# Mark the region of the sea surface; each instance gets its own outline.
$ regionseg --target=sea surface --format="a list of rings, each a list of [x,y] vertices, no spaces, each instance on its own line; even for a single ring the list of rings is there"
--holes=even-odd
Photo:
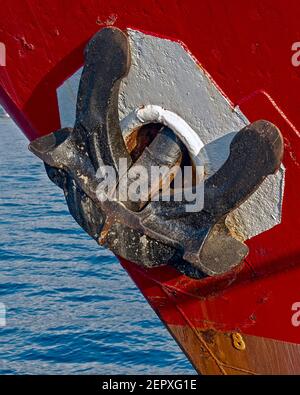
[[[0,305],[4,304],[6,311],[6,326],[0,327],[0,374],[194,374],[192,367],[112,253],[100,247],[84,233],[69,214],[61,191],[48,180],[42,163],[27,150],[28,143],[11,119],[0,119]]]

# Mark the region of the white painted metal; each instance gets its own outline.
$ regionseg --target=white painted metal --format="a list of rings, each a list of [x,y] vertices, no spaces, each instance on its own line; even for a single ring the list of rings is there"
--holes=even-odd
[[[176,114],[159,106],[150,104],[137,109],[125,117],[120,123],[120,125],[125,138],[132,130],[150,123],[159,123],[169,127],[182,142],[184,143],[188,150],[195,165],[203,166],[203,162],[200,157],[200,151],[203,149],[204,145],[198,134],[179,116]]]

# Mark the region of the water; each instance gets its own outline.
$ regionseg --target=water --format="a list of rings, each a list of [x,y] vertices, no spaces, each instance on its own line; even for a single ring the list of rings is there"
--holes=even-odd
[[[27,151],[27,141],[10,119],[0,119],[0,303],[6,306],[6,327],[0,327],[0,374],[193,374],[194,370],[111,252],[100,247],[83,232],[68,213],[61,191],[48,180],[41,162]]]

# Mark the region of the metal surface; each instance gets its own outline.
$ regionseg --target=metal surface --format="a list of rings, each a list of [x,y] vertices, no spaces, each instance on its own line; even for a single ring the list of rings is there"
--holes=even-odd
[[[229,157],[222,167],[204,182],[204,202],[201,211],[187,213],[185,197],[180,202],[173,199],[169,202],[159,201],[148,201],[149,196],[145,196],[137,203],[130,201],[120,202],[115,199],[108,199],[101,201],[97,195],[98,180],[96,172],[101,165],[112,165],[118,175],[118,162],[120,158],[125,159],[130,169],[143,165],[149,173],[152,165],[166,165],[172,168],[181,158],[180,144],[176,139],[172,140],[165,130],[158,135],[133,166],[121,133],[118,117],[118,96],[120,81],[128,73],[130,60],[127,36],[117,28],[106,28],[95,35],[87,46],[85,66],[82,75],[78,95],[76,121],[73,130],[63,129],[52,134],[38,139],[30,144],[30,149],[50,167],[65,171],[64,180],[59,183],[63,187],[71,212],[79,224],[84,224],[84,228],[104,245],[108,247],[117,254],[141,265],[152,266],[159,264],[172,264],[190,276],[216,275],[225,273],[241,262],[249,252],[247,246],[232,236],[225,223],[226,216],[248,198],[269,174],[276,172],[280,165],[283,153],[283,144],[281,134],[275,126],[266,121],[258,121],[240,131],[231,142]],[[76,207],[81,192],[84,199],[89,201],[86,220],[82,203],[79,216]],[[95,233],[95,224],[99,224],[102,233]],[[68,188],[71,188],[75,199],[70,198]],[[92,201],[98,209],[90,210]],[[104,217],[106,223],[102,229]],[[98,216],[91,216],[91,212]],[[201,193],[196,190],[194,194]]]

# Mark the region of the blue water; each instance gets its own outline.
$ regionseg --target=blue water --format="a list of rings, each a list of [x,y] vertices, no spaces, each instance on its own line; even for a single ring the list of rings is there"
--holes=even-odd
[[[68,213],[61,191],[48,180],[41,162],[27,150],[27,141],[10,119],[0,119],[0,302],[6,305],[6,327],[0,327],[0,374],[193,374],[194,370],[111,252],[100,247],[83,232]]]

